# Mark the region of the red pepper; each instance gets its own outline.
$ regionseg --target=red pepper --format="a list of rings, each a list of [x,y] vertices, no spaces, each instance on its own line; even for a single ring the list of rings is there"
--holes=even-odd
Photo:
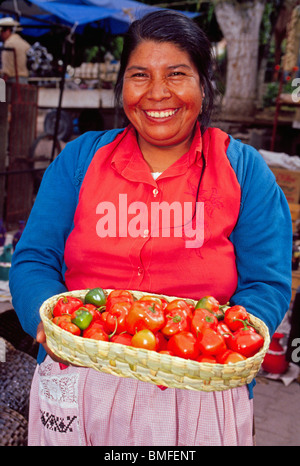
[[[242,361],[246,359],[246,357],[239,353],[228,349],[223,353],[219,355],[217,355],[217,362],[221,364],[225,364],[234,363]]]
[[[169,338],[173,335],[182,331],[188,331],[190,326],[189,325],[188,318],[187,318],[185,310],[179,309],[173,309],[166,313],[165,314],[166,322],[160,332],[168,338]]]
[[[172,351],[166,349],[164,350],[159,351],[160,354],[164,354],[172,356],[176,356],[175,355]]]
[[[172,352],[176,356],[186,359],[196,360],[200,353],[199,348],[197,344],[197,339],[193,333],[184,331],[172,336],[168,342],[168,350]]]
[[[205,328],[211,328],[216,329],[218,324],[218,319],[209,311],[205,309],[203,309],[197,308],[199,309],[195,309],[191,323],[191,330],[194,334],[196,337]]]
[[[109,294],[107,298],[106,305],[106,311],[110,312],[108,311],[113,307],[115,303],[124,302],[134,303],[134,298],[131,292],[130,292],[126,290],[112,290]]]
[[[167,349],[167,345],[168,341],[164,335],[160,331],[155,334],[157,342],[157,351],[159,352]]]
[[[92,322],[97,320],[101,320],[101,315],[102,315],[98,307],[94,305],[89,303],[85,303],[82,308],[88,310],[92,315]]]
[[[228,326],[226,325],[224,321],[220,321],[217,326],[217,332],[221,334],[224,337],[225,341],[229,341],[228,340],[232,335],[232,333]]]
[[[71,315],[69,314],[65,314],[61,316],[57,316],[52,319],[52,322],[60,327],[62,322],[71,322]]]
[[[123,333],[121,334],[117,334],[113,335],[110,339],[110,342],[122,344],[129,346],[131,346],[132,335],[131,335],[128,333]]]
[[[248,325],[244,321],[242,328],[234,332],[232,337],[228,341],[228,347],[232,350],[237,352],[241,354],[247,358],[255,355],[262,347],[264,343],[263,337],[257,332],[256,332],[254,328]]]
[[[216,357],[215,357],[211,355],[203,355],[201,354],[197,359],[198,362],[211,363],[215,363],[213,364],[217,363],[217,361]]]
[[[53,309],[53,315],[54,317],[63,315],[64,314],[71,314],[80,307],[83,306],[83,301],[78,298],[70,296],[65,296],[60,298],[59,299]]]
[[[118,334],[126,331],[126,318],[131,308],[131,302],[121,302],[119,303],[115,303],[110,309],[107,313],[106,320],[106,325],[109,332],[114,332]]]
[[[187,301],[177,298],[179,299],[174,299],[173,301],[169,302],[165,309],[165,315],[169,314],[169,313],[175,309],[176,310],[180,310],[184,312],[189,321],[192,319],[193,311],[193,306],[191,306]]]
[[[84,330],[82,336],[85,338],[89,338],[102,340],[107,341],[109,340],[108,334],[106,331],[105,323],[99,320],[98,321],[92,322],[88,328]]]
[[[74,335],[79,336],[81,335],[81,331],[79,327],[73,323],[71,322],[63,321],[62,323],[61,321],[60,328],[61,328]]]
[[[197,342],[199,346],[201,353],[207,355],[211,355],[215,356],[225,351],[227,348],[225,341],[222,335],[221,335],[215,330],[211,328],[206,328],[197,336]]]
[[[168,302],[165,298],[156,296],[148,295],[144,295],[143,297],[139,298],[139,301],[145,302],[144,301],[151,303],[157,303],[161,305],[164,310],[168,304]]]
[[[245,308],[244,307],[239,305],[236,305],[229,308],[225,311],[224,320],[224,321],[227,325],[231,331],[235,331],[241,328],[243,328],[243,322],[240,321],[249,321],[249,315]]]
[[[129,312],[126,318],[126,329],[130,334],[134,335],[138,331],[145,329],[151,330],[154,333],[158,331],[164,326],[165,322],[165,317],[162,305],[156,302],[150,303],[146,301],[140,301],[138,300],[133,303]]]

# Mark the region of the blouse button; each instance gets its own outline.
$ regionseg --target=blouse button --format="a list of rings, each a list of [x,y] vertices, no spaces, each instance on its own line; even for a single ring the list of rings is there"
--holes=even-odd
[[[157,188],[155,188],[154,190],[153,188],[153,193],[154,197],[156,197],[158,193],[159,192]]]
[[[138,267],[138,274],[139,276],[143,274],[143,269],[140,267]]]

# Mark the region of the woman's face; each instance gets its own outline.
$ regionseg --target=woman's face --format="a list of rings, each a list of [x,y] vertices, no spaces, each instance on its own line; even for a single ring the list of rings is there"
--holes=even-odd
[[[123,88],[123,105],[126,115],[137,131],[143,142],[157,146],[172,146],[184,143],[190,140],[195,123],[201,110],[202,100],[202,90],[198,71],[187,53],[181,50],[175,45],[168,42],[160,43],[153,41],[142,41],[134,50],[131,55],[124,75]]]

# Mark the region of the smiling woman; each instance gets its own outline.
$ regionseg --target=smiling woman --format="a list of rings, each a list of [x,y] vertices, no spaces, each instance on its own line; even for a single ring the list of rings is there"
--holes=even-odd
[[[197,115],[203,132],[209,123],[214,101],[214,90],[212,82],[213,67],[214,63],[211,46],[206,36],[203,32],[194,22],[189,20],[185,16],[172,11],[162,10],[149,16],[143,21],[137,21],[133,23],[129,32],[125,35],[123,52],[121,58],[120,70],[115,89],[116,101],[122,106],[123,83],[125,73],[129,71],[129,63],[139,67],[135,70],[132,70],[135,75],[142,77],[150,64],[147,60],[143,67],[141,63],[133,63],[132,54],[142,42],[147,41],[159,48],[162,44],[176,46],[178,51],[185,52],[183,61],[177,62],[175,56],[170,55],[169,58],[170,73],[174,76],[189,74],[192,71],[194,75],[196,71],[204,98],[201,114]],[[144,58],[151,59],[153,51],[150,46],[148,50],[149,56]]]
[[[211,46],[204,34],[192,20],[175,11],[160,10],[133,22],[125,38],[116,93],[130,122],[125,128],[101,132],[88,132],[68,144],[45,173],[34,207],[13,256],[10,278],[10,288],[15,309],[24,327],[41,345],[30,401],[29,445],[172,446],[217,445],[253,445],[253,423],[252,385],[211,392],[161,387],[134,379],[122,378],[86,368],[70,366],[63,370],[50,350],[39,314],[40,304],[54,294],[98,287],[117,290],[135,290],[197,300],[212,295],[221,304],[241,305],[268,325],[272,335],[290,305],[292,230],[288,204],[273,175],[258,152],[209,124],[213,101]],[[45,416],[56,423],[45,422]]]

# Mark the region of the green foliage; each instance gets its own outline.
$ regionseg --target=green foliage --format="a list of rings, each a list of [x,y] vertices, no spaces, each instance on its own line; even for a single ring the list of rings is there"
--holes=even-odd
[[[277,97],[279,92],[279,83],[278,81],[276,82],[272,82],[268,83],[265,94],[264,93],[263,100],[263,106],[266,107],[272,106],[276,104]],[[293,79],[288,79],[287,81],[286,78],[283,84],[281,93],[286,94],[290,94],[294,91],[295,87],[292,83],[293,83]]]

